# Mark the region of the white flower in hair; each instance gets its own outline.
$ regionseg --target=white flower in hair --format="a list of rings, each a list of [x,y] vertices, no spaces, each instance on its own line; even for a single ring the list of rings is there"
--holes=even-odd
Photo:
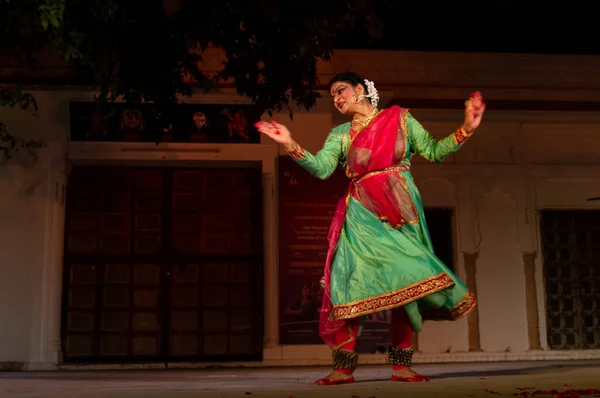
[[[379,101],[379,97],[377,89],[375,87],[374,82],[365,79],[365,84],[369,93],[368,95],[365,95],[365,97],[370,98],[370,103],[376,108]]]

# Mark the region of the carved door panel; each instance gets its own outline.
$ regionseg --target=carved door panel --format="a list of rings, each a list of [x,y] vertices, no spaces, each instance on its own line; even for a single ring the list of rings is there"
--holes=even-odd
[[[65,361],[126,361],[155,360],[257,359],[262,350],[262,215],[260,169],[189,170],[112,167],[74,167],[68,188],[63,295],[63,350]]]
[[[257,234],[261,229],[261,216],[260,175],[228,170],[215,171],[191,170],[175,170],[172,175],[172,238],[175,255],[170,263],[170,309],[171,319],[169,332],[171,356],[184,358],[198,356],[210,358],[224,358],[231,356],[242,358],[253,358],[262,351],[262,305],[261,290],[254,287],[262,285],[262,233]],[[197,262],[198,257],[205,261]]]

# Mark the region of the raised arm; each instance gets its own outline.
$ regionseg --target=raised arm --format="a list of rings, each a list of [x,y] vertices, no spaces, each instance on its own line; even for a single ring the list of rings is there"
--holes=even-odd
[[[407,115],[407,133],[411,143],[417,153],[426,159],[431,162],[442,162],[445,158],[459,149],[462,145],[474,132],[480,125],[486,106],[480,93],[475,91],[465,103],[465,118],[462,126],[447,137],[438,140],[434,137],[409,113]]]
[[[328,136],[322,148],[314,155],[302,148],[298,143],[293,140],[289,131],[286,127],[275,122],[259,122],[256,126],[259,131],[269,136],[277,142],[281,144],[286,153],[291,157],[301,166],[314,176],[320,179],[325,179],[331,176],[334,172],[339,163],[342,153],[342,141],[339,127],[333,129]]]
[[[438,163],[444,161],[446,157],[457,151],[472,133],[467,133],[464,128],[460,128],[448,136],[438,140],[434,137],[408,112],[407,119],[407,129],[409,139],[417,154],[418,154],[430,162]]]

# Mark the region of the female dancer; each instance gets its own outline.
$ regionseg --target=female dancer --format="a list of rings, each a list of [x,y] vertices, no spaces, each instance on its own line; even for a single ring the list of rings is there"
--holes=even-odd
[[[329,86],[335,107],[343,114],[352,116],[351,122],[337,126],[329,134],[322,149],[314,156],[293,140],[289,130],[285,126],[274,122],[257,122],[257,129],[282,145],[286,152],[301,166],[320,179],[328,178],[340,163],[350,180],[348,194],[339,201],[329,232],[329,247],[322,284],[324,292],[320,318],[320,336],[333,350],[333,372],[315,384],[328,385],[354,382],[353,371],[357,368],[358,356],[354,349],[365,315],[392,308],[392,347],[388,355],[394,381],[423,382],[429,378],[417,374],[410,368],[413,352],[411,346],[413,331],[420,332],[424,320],[454,320],[465,315],[474,308],[476,300],[466,287],[434,254],[424,214],[421,198],[410,171],[411,159],[416,153],[431,162],[440,162],[459,149],[480,125],[485,108],[481,95],[475,92],[465,103],[465,114],[462,126],[445,138],[437,140],[405,109],[395,106],[381,110],[377,108],[379,97],[373,83],[353,73],[342,73],[333,78]]]

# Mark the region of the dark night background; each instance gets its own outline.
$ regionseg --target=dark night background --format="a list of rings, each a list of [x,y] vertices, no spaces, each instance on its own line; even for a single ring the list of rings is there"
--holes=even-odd
[[[494,0],[490,1],[438,1],[430,2],[418,1],[406,2],[400,6],[400,10],[386,10],[382,13],[385,26],[382,39],[371,40],[359,30],[342,48],[394,50],[441,51],[579,54],[600,54],[597,14],[591,2],[578,1],[560,2],[537,1]]]

